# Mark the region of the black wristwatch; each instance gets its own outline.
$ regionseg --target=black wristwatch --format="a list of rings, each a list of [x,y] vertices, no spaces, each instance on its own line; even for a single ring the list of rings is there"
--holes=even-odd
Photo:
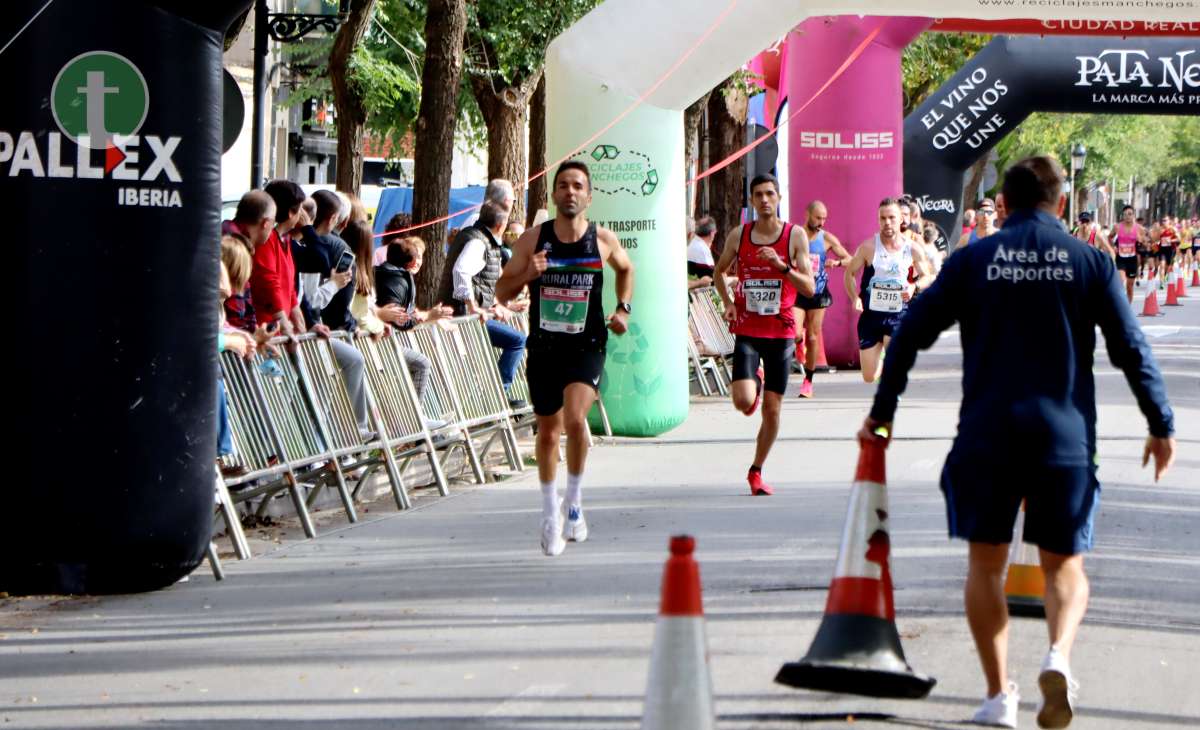
[[[631,314],[632,312],[631,304],[627,302],[618,302],[617,307],[619,310],[623,311],[627,314]]]
[[[786,276],[792,269],[792,267],[789,263],[785,262],[785,268],[781,273]]]

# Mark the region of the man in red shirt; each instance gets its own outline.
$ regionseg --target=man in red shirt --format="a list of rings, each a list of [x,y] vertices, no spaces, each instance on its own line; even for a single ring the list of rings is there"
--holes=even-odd
[[[254,190],[244,194],[238,204],[234,219],[222,222],[222,235],[233,235],[248,243],[251,255],[268,240],[275,227],[276,206],[272,198],[263,191]],[[232,293],[225,301],[225,311],[228,324],[241,330],[255,332],[257,324],[255,310],[252,304],[251,286],[248,281],[241,291]]]
[[[255,249],[251,285],[253,304],[260,319],[266,322],[277,321],[284,336],[304,334],[306,329],[298,293],[296,268],[292,253],[291,232],[311,222],[302,211],[302,204],[307,196],[297,183],[285,180],[275,180],[265,185],[264,192],[272,198],[276,207],[276,224],[264,244]],[[330,345],[341,372],[360,432],[365,442],[373,441],[376,435],[370,428],[364,380],[365,362],[357,349],[341,340],[330,340]],[[319,336],[329,337],[330,329],[319,323],[312,328]]]
[[[285,180],[276,180],[267,184],[263,191],[274,200],[276,208],[276,224],[264,244],[257,247],[254,253],[254,266],[250,282],[254,307],[258,317],[264,322],[278,321],[281,333],[285,335],[304,334],[306,329],[297,294],[295,266],[291,251],[290,232],[301,224],[301,207],[306,195],[297,183]]]

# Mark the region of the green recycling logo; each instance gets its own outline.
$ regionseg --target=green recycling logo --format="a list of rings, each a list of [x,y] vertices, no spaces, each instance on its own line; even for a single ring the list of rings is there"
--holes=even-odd
[[[55,122],[64,135],[80,146],[97,149],[106,147],[113,136],[130,136],[138,133],[149,110],[148,86],[142,73],[128,58],[109,51],[91,51],[76,56],[64,65],[53,82],[51,93],[51,109]]]
[[[622,150],[613,145],[599,144],[589,153],[593,161],[589,166],[594,191],[608,194],[627,193],[635,196],[648,197],[654,193],[659,183],[659,175],[649,156],[635,150]]]

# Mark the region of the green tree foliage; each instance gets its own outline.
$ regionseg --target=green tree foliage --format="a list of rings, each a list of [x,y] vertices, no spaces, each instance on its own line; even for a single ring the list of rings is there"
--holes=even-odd
[[[517,85],[523,80],[539,75],[544,65],[546,49],[551,41],[599,4],[601,0],[529,0],[519,3],[491,2],[472,3],[468,6],[467,51],[468,72],[474,76],[484,76],[495,84],[504,86]]]
[[[1001,141],[998,147],[1001,169],[1027,156],[1047,153],[1056,157],[1069,170],[1071,151],[1076,143],[1084,145],[1088,152],[1081,185],[1109,180],[1126,181],[1135,176],[1140,184],[1151,184],[1155,181],[1182,178],[1187,189],[1196,191],[1200,182],[1200,117],[1034,113]]]
[[[374,17],[362,43],[356,47],[350,66],[350,81],[361,91],[367,110],[367,128],[373,133],[389,140],[397,147],[416,122],[420,103],[421,77],[425,52],[424,32],[426,8],[426,0],[377,0]],[[284,46],[285,57],[297,80],[285,105],[299,104],[311,98],[332,99],[328,62],[333,39],[330,35]],[[477,146],[483,141],[481,121],[472,108],[458,118],[459,133]],[[471,97],[466,89],[460,103]]]
[[[468,24],[464,43],[466,64],[465,84],[471,91],[475,103],[462,105],[481,117],[486,127],[488,168],[488,177],[510,179],[519,186],[530,172],[527,168],[526,134],[529,108],[542,77],[547,47],[553,39],[598,4],[599,0],[527,0],[519,3],[485,2],[468,4]],[[514,215],[519,216],[523,206],[523,196],[518,192]]]
[[[905,49],[902,56],[902,78],[904,97],[904,117],[909,114],[925,101],[929,95],[950,78],[991,40],[991,35],[937,32],[924,32]]]

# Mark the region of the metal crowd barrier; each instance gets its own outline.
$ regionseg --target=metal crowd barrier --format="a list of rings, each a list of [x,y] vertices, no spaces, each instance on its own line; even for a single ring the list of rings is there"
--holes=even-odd
[[[232,502],[243,502],[258,496],[270,497],[282,490],[288,490],[305,534],[310,538],[316,535],[308,510],[303,487],[294,470],[325,458],[311,414],[303,414],[308,406],[302,394],[295,370],[286,354],[270,359],[257,354],[251,362],[227,351],[220,356],[225,381],[234,449],[238,462],[248,470],[243,474],[221,478],[225,486],[234,488]]]
[[[422,455],[426,457],[439,494],[446,497],[449,493],[447,480],[438,456],[432,433],[427,429],[427,418],[419,402],[409,370],[395,339],[383,340],[360,336],[353,341],[366,360],[366,372],[369,385],[368,392],[373,421],[385,444],[384,461],[398,506],[405,508],[411,506],[401,477],[412,459]]]
[[[700,356],[713,358],[721,366],[725,380],[729,381],[732,375],[731,360],[735,347],[735,339],[723,317],[723,307],[719,305],[716,291],[711,287],[703,287],[689,291],[689,320],[694,326],[697,339],[697,349]]]
[[[222,462],[245,467],[244,473],[226,476],[216,470],[216,505],[238,558],[251,557],[235,505],[262,497],[258,512],[262,515],[272,497],[286,489],[306,536],[316,537],[309,509],[321,489],[334,485],[350,522],[357,521],[354,499],[373,470],[384,468],[397,506],[403,509],[412,505],[402,476],[413,459],[426,458],[440,495],[449,494],[445,465],[455,451],[461,448],[476,483],[486,482],[483,459],[498,440],[509,465],[518,472],[524,468],[515,433],[517,427],[530,422],[530,407],[512,411],[501,383],[496,355],[481,319],[466,317],[399,332],[379,340],[336,333],[333,337],[355,348],[365,359],[364,381],[373,436],[364,443],[331,341],[312,334],[271,340],[278,354],[257,354],[249,361],[231,352],[220,355],[235,453]],[[403,353],[405,347],[421,352],[431,361],[430,382],[424,397],[419,401]],[[523,360],[512,393],[529,401]],[[346,486],[345,471],[366,467],[353,492]],[[209,557],[215,574],[222,570],[214,548]],[[607,433],[612,434],[602,402],[597,400]],[[523,315],[514,324],[527,332],[528,321]],[[444,422],[430,430],[431,420]],[[481,447],[474,440],[486,438]]]
[[[481,484],[487,482],[481,458],[472,438],[472,433],[465,424],[464,410],[457,387],[446,366],[446,358],[435,330],[443,325],[433,323],[393,334],[394,346],[411,348],[423,354],[431,361],[430,383],[422,403],[423,410],[431,418],[451,423],[447,429],[454,434],[453,441],[448,443],[446,458],[456,449],[462,448],[476,483]]]
[[[712,396],[715,389],[719,395],[728,395],[728,390],[722,369],[714,357],[701,354],[697,344],[699,340],[695,319],[689,306],[689,336],[687,340],[690,375],[689,379],[696,382],[701,395]],[[712,377],[711,386],[709,378],[710,373]]]

